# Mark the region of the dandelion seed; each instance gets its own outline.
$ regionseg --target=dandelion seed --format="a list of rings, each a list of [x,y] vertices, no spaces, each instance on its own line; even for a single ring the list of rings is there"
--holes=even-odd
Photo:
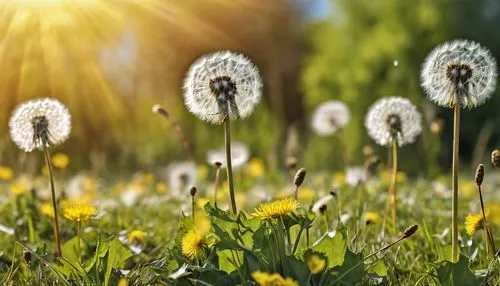
[[[21,149],[27,152],[31,152],[35,149],[41,149],[63,143],[69,136],[71,129],[71,118],[70,114],[65,106],[57,100],[48,98],[32,100],[23,103],[15,109],[9,121],[10,135],[14,143]]]
[[[331,135],[335,133],[340,129],[344,128],[348,124],[350,117],[350,113],[348,108],[343,102],[337,101],[328,101],[319,105],[315,110],[312,117],[311,126],[315,133],[321,136],[326,136]]]
[[[393,140],[397,140],[398,145],[401,146],[408,144],[413,143],[422,130],[421,121],[421,115],[413,104],[409,100],[399,97],[390,97],[380,99],[371,106],[365,118],[365,126],[370,137],[378,144],[384,146],[388,146]]]
[[[249,116],[253,112],[255,105],[261,100],[261,92],[262,82],[258,71],[254,64],[247,58],[243,55],[227,51],[223,51],[203,56],[193,63],[188,72],[184,84],[184,95],[185,103],[189,111],[201,119],[214,124],[221,124],[227,116],[232,120]]]
[[[278,200],[268,203],[264,203],[259,206],[251,216],[257,217],[261,219],[266,219],[277,218],[283,216],[289,215],[291,213],[296,210],[299,204],[296,199],[290,198],[286,198],[284,199]]]
[[[429,99],[441,106],[448,107],[453,107],[457,98],[462,108],[471,108],[482,104],[489,98],[496,88],[496,79],[497,73],[496,62],[489,50],[475,42],[466,40],[456,40],[454,41],[445,43],[435,48],[427,57],[422,67],[421,74],[421,84]]]

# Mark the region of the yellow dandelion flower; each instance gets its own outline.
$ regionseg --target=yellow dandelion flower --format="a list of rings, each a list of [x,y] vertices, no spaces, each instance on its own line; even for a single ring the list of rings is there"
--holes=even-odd
[[[29,179],[23,177],[10,184],[9,188],[10,192],[14,194],[16,196],[20,196],[30,190],[31,184],[29,180]]]
[[[465,221],[465,228],[468,235],[472,235],[477,231],[483,228],[484,222],[483,218],[482,213],[479,213],[475,214],[469,213],[466,218]]]
[[[311,200],[315,197],[315,193],[312,189],[312,188],[306,186],[302,186],[299,191],[298,194],[298,198],[299,200],[308,201],[313,201]]]
[[[283,199],[268,203],[264,203],[259,206],[251,216],[257,217],[263,219],[275,218],[287,215],[291,213],[296,210],[299,205],[296,199],[290,198]]]
[[[264,175],[265,171],[264,163],[262,159],[256,158],[254,158],[249,161],[247,166],[246,169],[246,173],[247,173],[249,177],[254,178],[262,177]]]
[[[473,198],[477,191],[476,183],[474,181],[470,180],[463,180],[465,181],[461,181],[459,189],[461,197],[468,198]]]
[[[162,182],[159,182],[157,183],[155,188],[157,193],[162,194],[166,193],[167,192],[167,188],[166,184]]]
[[[192,260],[202,257],[203,253],[203,249],[206,244],[205,235],[202,233],[191,229],[188,233],[186,233],[182,239],[182,251],[183,255]]]
[[[145,185],[149,185],[153,184],[154,180],[154,174],[150,172],[145,172],[141,177],[141,182]]]
[[[70,161],[69,156],[63,153],[57,153],[52,156],[52,163],[54,167],[60,169],[64,169],[69,165]]]
[[[197,207],[202,209],[205,205],[205,204],[210,202],[210,200],[206,198],[200,198],[196,199],[196,205]]]
[[[340,187],[341,186],[345,185],[345,173],[343,172],[335,172],[332,177],[332,185]]]
[[[121,278],[118,283],[118,286],[128,286],[128,284],[127,279],[123,278]]]
[[[205,165],[199,165],[197,168],[197,176],[199,180],[203,181],[207,179],[208,177],[209,172],[209,168]]]
[[[6,166],[0,166],[0,180],[5,180],[3,181],[11,180],[13,178],[14,174],[13,170],[10,168]]]
[[[95,207],[89,204],[70,204],[65,207],[64,208],[64,217],[65,217],[69,220],[80,222],[82,221],[83,222],[89,220],[89,219],[97,214],[97,211]]]
[[[364,219],[367,225],[368,224],[377,223],[379,220],[379,214],[375,212],[366,212],[364,216]]]
[[[321,272],[325,269],[326,265],[326,260],[318,255],[317,254],[313,254],[308,258],[306,262],[312,274],[316,274]]]
[[[43,203],[40,207],[40,212],[44,215],[48,217],[53,219],[55,215],[54,214],[54,210],[52,204],[48,203]]]
[[[300,285],[297,282],[290,278],[283,278],[280,274],[276,273],[271,274],[269,273],[258,271],[256,271],[251,274],[252,278],[256,281],[259,286],[296,286]]]
[[[140,230],[134,230],[129,233],[127,238],[129,243],[132,244],[144,244],[146,239],[146,233]]]
[[[496,201],[498,202],[494,202],[488,203],[487,207],[486,207],[489,211],[488,221],[494,224],[499,225],[500,225],[500,202]]]

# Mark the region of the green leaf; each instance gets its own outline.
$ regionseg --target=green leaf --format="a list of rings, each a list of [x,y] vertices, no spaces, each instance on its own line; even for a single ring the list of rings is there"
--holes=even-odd
[[[329,267],[333,267],[341,265],[344,263],[344,257],[346,253],[347,248],[347,244],[343,236],[340,232],[336,231],[328,232],[319,240],[321,241],[312,247],[313,251],[320,252],[324,253],[328,259],[328,263]]]
[[[438,279],[442,285],[468,286],[481,285],[480,281],[476,278],[473,272],[470,270],[468,258],[462,255],[457,263],[453,263],[449,261],[444,261],[437,263],[435,267],[437,272]]]
[[[75,236],[74,237],[67,241],[62,245],[62,251],[64,254],[64,258],[68,260],[74,264],[79,264],[78,252],[78,248],[77,246],[78,242],[78,238],[79,237]],[[86,245],[82,239],[80,239],[80,245],[81,249],[80,250],[83,254],[85,247],[86,249]]]
[[[347,285],[355,285],[360,282],[365,275],[363,257],[361,253],[356,254],[347,249],[345,255],[343,265],[332,268],[332,272],[336,278],[334,284]]]
[[[243,252],[241,251],[235,251],[227,249],[226,250],[218,251],[217,252],[218,257],[219,269],[228,273],[230,273],[237,269],[237,266],[241,266],[243,263]]]
[[[387,269],[385,265],[382,260],[380,260],[370,269],[369,273],[373,273],[379,276],[379,277],[383,277],[387,276]]]
[[[105,286],[109,285],[109,281],[111,274],[112,269],[122,267],[127,259],[132,256],[132,252],[126,247],[115,237],[114,239],[109,242],[109,248],[107,258],[106,271],[105,276],[105,280],[104,284]]]
[[[283,271],[284,277],[290,277],[299,282],[299,285],[307,285],[307,281],[310,273],[309,269],[303,261],[299,261],[298,259],[293,256],[285,256],[283,263]]]

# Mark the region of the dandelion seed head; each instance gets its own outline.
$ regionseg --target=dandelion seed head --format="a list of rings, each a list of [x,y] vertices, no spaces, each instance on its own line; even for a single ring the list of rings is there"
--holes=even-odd
[[[200,58],[193,63],[188,72],[184,84],[184,97],[185,103],[189,111],[201,119],[213,124],[220,124],[228,116],[231,120],[248,117],[253,112],[255,105],[259,103],[261,96],[262,83],[258,69],[250,60],[243,55],[228,51],[220,51],[200,57]]]
[[[466,108],[471,108],[482,104],[489,98],[496,88],[497,69],[495,60],[488,49],[475,42],[466,40],[455,40],[438,46],[429,54],[425,60],[421,70],[421,84],[429,99],[441,106],[446,107],[454,107],[456,97],[461,107]]]
[[[390,144],[393,140],[397,140],[398,145],[401,146],[415,142],[417,136],[421,133],[422,129],[421,123],[422,117],[416,107],[407,99],[399,97],[388,97],[377,100],[370,108],[365,118],[365,126],[370,137],[379,145],[386,146]]]
[[[346,170],[345,181],[347,184],[353,188],[355,188],[359,185],[367,181],[368,177],[368,173],[364,167],[348,167]]]
[[[63,143],[69,136],[71,129],[71,117],[69,111],[62,103],[57,100],[49,98],[32,100],[27,101],[19,105],[12,113],[9,123],[10,135],[14,143],[21,149],[26,152],[30,152],[36,149],[41,149]]]
[[[171,163],[168,167],[168,182],[169,190],[174,197],[178,197],[189,194],[190,188],[196,183],[198,171],[195,163],[191,161],[187,161],[183,162],[177,162]]]
[[[234,140],[231,144],[231,159],[232,167],[233,171],[237,171],[241,169],[248,161],[250,157],[250,152],[247,146],[242,143]],[[209,150],[207,153],[207,160],[208,164],[213,165],[220,163],[223,168],[227,167],[225,148],[224,147],[214,150]]]
[[[313,114],[311,122],[311,126],[314,132],[320,136],[326,136],[331,135],[335,133],[340,129],[344,128],[348,124],[350,117],[350,113],[348,108],[343,102],[337,101],[328,101],[319,105],[315,110]]]

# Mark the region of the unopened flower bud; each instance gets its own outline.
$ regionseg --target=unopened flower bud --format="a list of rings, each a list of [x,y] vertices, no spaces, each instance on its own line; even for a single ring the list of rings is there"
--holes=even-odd
[[[307,172],[305,168],[302,168],[298,170],[294,178],[294,183],[297,187],[301,186],[304,181],[305,177]]]
[[[482,186],[481,185],[483,181],[484,175],[484,168],[483,164],[479,164],[476,171],[475,176],[475,181],[478,186]]]
[[[403,233],[403,237],[406,238],[407,238],[413,235],[418,229],[418,225],[414,224],[416,225],[412,225],[405,229],[405,231]]]

